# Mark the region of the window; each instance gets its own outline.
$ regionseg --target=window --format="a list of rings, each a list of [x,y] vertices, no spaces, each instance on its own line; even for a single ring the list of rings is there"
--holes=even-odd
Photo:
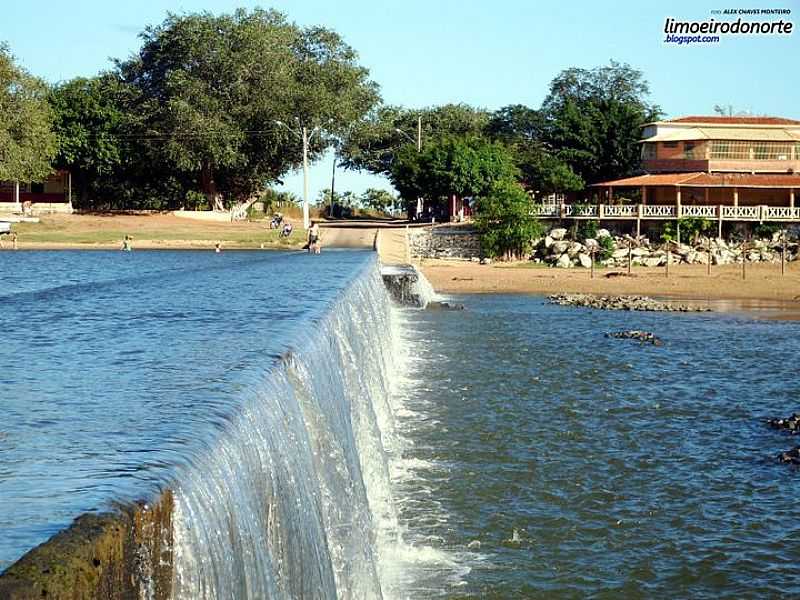
[[[688,159],[690,160],[695,158],[695,142],[684,142],[684,159]]]
[[[656,143],[644,143],[642,146],[642,160],[652,160],[656,158]]]
[[[678,148],[678,142],[663,142],[664,147],[667,148]]]

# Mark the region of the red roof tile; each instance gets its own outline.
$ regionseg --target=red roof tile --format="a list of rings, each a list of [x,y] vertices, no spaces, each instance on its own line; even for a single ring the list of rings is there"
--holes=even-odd
[[[772,174],[720,173],[711,174],[705,173],[668,173],[666,174],[650,174],[593,184],[593,187],[636,187],[673,186],[684,187],[736,187],[795,188],[800,189],[800,174]]]
[[[686,116],[668,120],[667,122],[674,123],[696,123],[719,124],[763,125],[800,125],[800,121],[777,117],[757,117],[735,116]]]

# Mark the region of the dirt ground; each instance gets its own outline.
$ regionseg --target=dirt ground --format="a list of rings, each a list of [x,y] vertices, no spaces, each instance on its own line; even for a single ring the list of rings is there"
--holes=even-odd
[[[543,294],[566,293],[584,293],[608,295],[643,295],[667,298],[705,300],[729,300],[796,304],[800,308],[800,262],[786,263],[786,274],[782,276],[780,264],[747,264],[745,280],[742,280],[742,265],[713,266],[709,277],[706,265],[672,265],[668,278],[664,268],[633,267],[632,277],[622,276],[608,277],[609,272],[626,273],[624,269],[596,269],[593,280],[588,269],[559,269],[534,266],[530,263],[480,265],[475,263],[459,261],[426,260],[421,263],[422,270],[436,290],[445,293],[526,293]]]

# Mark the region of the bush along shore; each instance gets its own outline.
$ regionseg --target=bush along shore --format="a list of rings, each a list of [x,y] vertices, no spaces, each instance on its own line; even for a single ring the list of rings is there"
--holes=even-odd
[[[569,238],[566,228],[553,228],[542,238],[534,241],[531,260],[558,268],[591,267],[592,260],[604,267],[626,267],[630,258],[631,266],[661,267],[666,265],[668,260],[673,264],[708,264],[710,258],[712,265],[740,264],[744,261],[751,262],[779,262],[785,245],[785,258],[786,262],[800,259],[800,242],[796,231],[787,233],[785,241],[778,231],[769,237],[728,242],[699,235],[692,244],[679,244],[672,242],[654,243],[645,237],[613,236],[607,229],[597,229],[593,236],[579,241]]]
[[[669,312],[708,312],[712,309],[705,306],[668,302],[661,302],[645,296],[599,296],[588,294],[557,294],[548,296],[549,303],[564,306],[573,306],[606,310],[646,311]]]

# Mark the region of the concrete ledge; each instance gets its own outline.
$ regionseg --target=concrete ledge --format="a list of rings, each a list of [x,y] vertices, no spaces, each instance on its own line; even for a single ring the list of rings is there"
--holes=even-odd
[[[173,563],[172,544],[172,523],[173,497],[171,491],[165,491],[154,505],[141,503],[119,508],[118,512],[103,514],[85,514],[76,519],[71,526],[29,552],[0,575],[0,598],[7,600],[39,600],[43,598],[59,600],[89,599],[94,600],[133,600],[146,597],[155,600],[167,600],[171,595]]]

